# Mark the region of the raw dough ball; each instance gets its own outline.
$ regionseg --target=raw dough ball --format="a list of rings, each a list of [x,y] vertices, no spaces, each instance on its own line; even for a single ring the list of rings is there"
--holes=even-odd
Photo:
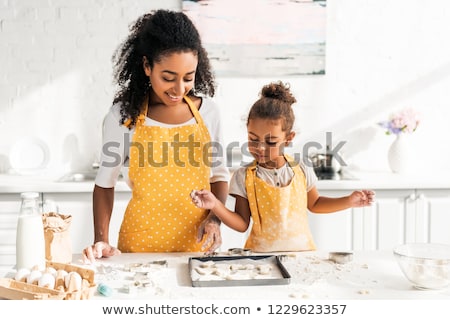
[[[230,267],[231,270],[234,271],[244,270],[246,269],[245,265],[239,264],[231,264]]]
[[[203,275],[208,275],[212,273],[213,271],[213,269],[212,268],[200,267],[196,267],[195,270],[198,274]]]
[[[211,260],[207,260],[209,261],[206,261],[201,264],[200,265],[201,268],[209,268],[214,266],[215,264],[215,262]]]
[[[270,274],[272,269],[271,265],[265,264],[264,265],[260,265],[257,267],[259,274],[265,275]]]
[[[229,270],[224,268],[215,268],[212,274],[216,275],[222,278],[226,278],[229,274]]]

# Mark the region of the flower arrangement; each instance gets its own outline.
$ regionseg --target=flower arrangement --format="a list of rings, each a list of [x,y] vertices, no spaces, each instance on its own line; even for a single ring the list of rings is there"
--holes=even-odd
[[[417,128],[420,122],[419,115],[413,108],[407,108],[399,112],[391,115],[388,121],[380,122],[379,125],[386,129],[386,135],[393,134],[398,135],[402,133],[410,133],[414,132]]]

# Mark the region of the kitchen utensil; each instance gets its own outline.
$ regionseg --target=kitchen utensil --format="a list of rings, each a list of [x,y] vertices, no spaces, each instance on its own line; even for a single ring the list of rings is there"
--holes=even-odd
[[[310,157],[311,162],[313,166],[315,172],[319,179],[334,179],[335,176],[337,176],[341,169],[339,162],[334,158],[332,153],[325,152],[327,153],[318,153],[311,156]]]
[[[398,245],[393,250],[394,255],[405,277],[418,289],[442,289],[447,288],[450,284],[450,245],[433,243],[408,243],[406,244]]]
[[[228,254],[231,255],[236,255],[240,256],[240,255],[244,256],[248,256],[252,254],[252,251],[250,249],[238,248],[231,248],[229,249],[228,250]]]
[[[329,259],[335,263],[344,264],[348,262],[352,261],[353,257],[353,253],[349,252],[330,252],[329,255]]]

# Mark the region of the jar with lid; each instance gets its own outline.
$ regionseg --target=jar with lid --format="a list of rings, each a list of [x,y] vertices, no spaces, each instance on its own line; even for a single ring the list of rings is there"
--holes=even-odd
[[[42,217],[39,207],[39,193],[35,192],[26,192],[21,194],[21,206],[17,224],[16,237],[16,269],[26,268],[30,269],[36,266],[41,270],[45,269],[45,242],[44,229]]]

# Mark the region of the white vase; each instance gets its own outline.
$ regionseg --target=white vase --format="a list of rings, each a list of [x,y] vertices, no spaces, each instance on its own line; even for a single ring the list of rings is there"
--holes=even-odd
[[[390,147],[388,151],[388,162],[391,170],[395,173],[401,174],[410,173],[412,168],[412,164],[414,160],[412,155],[409,135],[400,133],[396,137],[396,138]]]

